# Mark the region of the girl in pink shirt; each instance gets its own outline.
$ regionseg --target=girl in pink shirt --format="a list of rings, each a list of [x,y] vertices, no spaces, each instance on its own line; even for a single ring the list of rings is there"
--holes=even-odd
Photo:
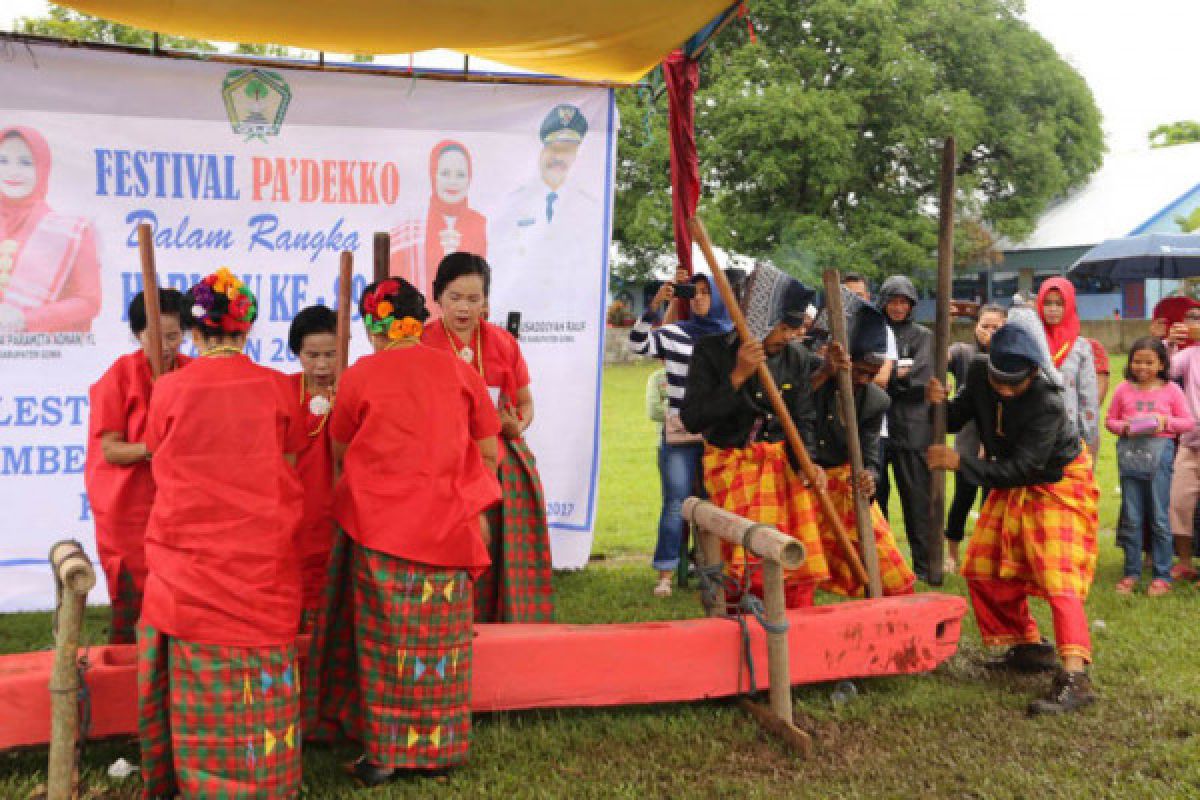
[[[1122,498],[1122,508],[1118,539],[1125,553],[1124,576],[1115,586],[1118,594],[1132,594],[1141,573],[1142,537],[1148,519],[1152,535],[1153,579],[1147,591],[1148,596],[1160,596],[1170,591],[1172,539],[1168,516],[1177,435],[1193,430],[1195,424],[1182,389],[1169,380],[1170,362],[1165,347],[1159,339],[1147,336],[1134,341],[1123,381],[1116,389],[1106,419],[1106,428],[1120,438],[1117,448]]]

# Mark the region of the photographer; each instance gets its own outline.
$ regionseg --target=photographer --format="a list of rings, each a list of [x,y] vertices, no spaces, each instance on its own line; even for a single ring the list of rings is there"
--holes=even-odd
[[[687,433],[680,420],[680,409],[694,344],[704,337],[728,332],[733,326],[719,295],[714,294],[708,276],[698,275],[688,278],[686,270],[677,270],[676,281],[664,283],[630,333],[628,349],[635,354],[662,359],[666,371],[668,405],[658,452],[658,461],[663,497],[653,567],[660,573],[653,593],[661,598],[671,595],[671,575],[679,563],[683,531],[682,502],[691,493],[698,474],[703,450],[703,438]],[[661,321],[660,310],[674,298],[687,298],[690,319],[654,328]]]

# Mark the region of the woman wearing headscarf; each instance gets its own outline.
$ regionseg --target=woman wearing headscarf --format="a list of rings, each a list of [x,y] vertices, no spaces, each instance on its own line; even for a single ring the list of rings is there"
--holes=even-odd
[[[17,126],[0,129],[0,332],[87,332],[100,309],[101,294],[95,236],[92,224],[86,219],[54,212],[46,202],[52,159],[47,141],[33,128]]]
[[[1037,295],[1037,311],[1045,329],[1046,338],[1052,360],[1061,377],[1064,388],[1063,398],[1067,413],[1094,457],[1097,450],[1099,437],[1099,396],[1094,354],[1090,341],[1080,335],[1081,325],[1077,310],[1074,286],[1066,278],[1052,277],[1043,282]]]
[[[434,297],[442,311],[442,317],[425,327],[422,344],[453,354],[483,379],[493,399],[502,425],[498,440],[497,476],[502,488],[501,503],[489,510],[491,567],[477,577],[475,585],[475,620],[481,622],[552,623],[554,611],[552,559],[543,489],[536,460],[523,436],[533,421],[535,408],[530,373],[516,339],[504,329],[487,321],[485,308],[491,284],[491,271],[486,259],[474,254],[456,251],[440,261],[434,283]]]
[[[407,279],[427,298],[433,298],[433,282],[441,259],[454,252],[468,252],[487,258],[486,217],[469,206],[468,195],[473,175],[471,155],[463,144],[453,140],[442,140],[431,150],[429,159],[430,199],[425,215],[406,220],[391,232],[391,275]]]
[[[719,293],[714,293],[708,275],[694,275],[688,282],[692,296],[688,303],[689,319],[654,328],[661,321],[660,309],[671,302],[676,293],[675,283],[665,282],[630,333],[629,348],[633,353],[662,359],[666,371],[668,404],[658,451],[658,463],[662,493],[662,500],[656,545],[652,566],[659,573],[654,595],[662,597],[671,595],[671,576],[680,562],[683,536],[682,502],[697,486],[704,449],[702,437],[686,432],[680,418],[680,409],[693,348],[703,337],[727,333],[733,326]]]

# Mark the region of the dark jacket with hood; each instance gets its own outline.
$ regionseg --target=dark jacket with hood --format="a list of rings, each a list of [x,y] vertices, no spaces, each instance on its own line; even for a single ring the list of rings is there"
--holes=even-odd
[[[929,330],[913,322],[911,310],[903,321],[897,323],[886,317],[895,337],[899,359],[913,359],[913,366],[905,378],[898,377],[899,369],[894,369],[887,390],[892,402],[888,414],[888,441],[891,448],[924,451],[932,441],[932,431],[924,389],[933,373],[933,335]],[[914,308],[919,298],[914,285],[906,276],[893,276],[885,280],[880,290],[879,307],[886,314],[886,305],[891,298],[898,296],[908,299]]]
[[[816,445],[812,455],[814,462],[823,467],[836,467],[848,464],[850,460],[847,442],[846,428],[842,420],[836,380],[829,380],[814,392],[814,403],[816,414],[816,425],[815,429]],[[882,422],[889,406],[888,395],[873,383],[855,387],[855,404],[864,468],[871,472],[877,482],[880,478],[881,469],[879,440]]]

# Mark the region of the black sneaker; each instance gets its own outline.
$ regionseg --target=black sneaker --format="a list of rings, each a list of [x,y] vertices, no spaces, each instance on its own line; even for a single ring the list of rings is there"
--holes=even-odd
[[[1050,691],[1045,697],[1033,701],[1028,708],[1028,713],[1032,715],[1068,713],[1079,710],[1094,703],[1097,698],[1088,675],[1084,672],[1071,672],[1061,671],[1055,678]]]
[[[1060,666],[1054,646],[1046,641],[1039,643],[1025,643],[1012,646],[1002,655],[985,661],[984,666],[989,669],[1000,670],[1030,674],[1058,671]]]

